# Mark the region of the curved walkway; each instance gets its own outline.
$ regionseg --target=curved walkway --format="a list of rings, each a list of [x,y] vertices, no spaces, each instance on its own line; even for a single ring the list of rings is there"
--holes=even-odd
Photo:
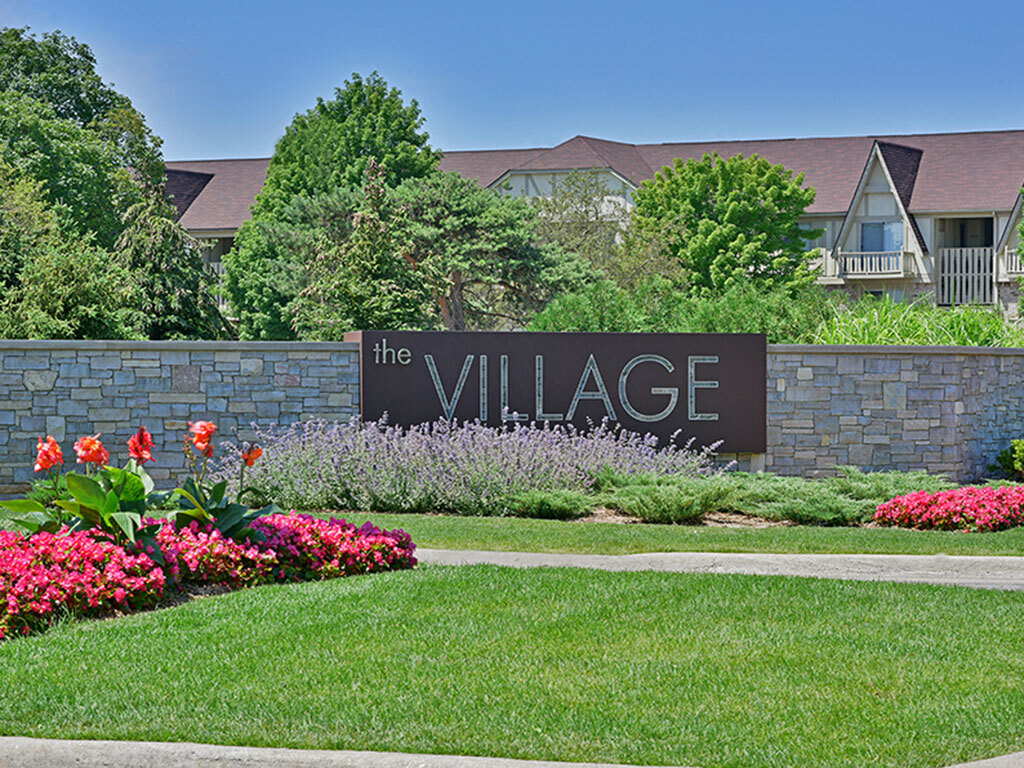
[[[489,564],[516,567],[573,567],[617,571],[647,571],[795,576],[836,579],[939,584],[1003,590],[1024,590],[1024,557],[997,556],[815,554],[715,553],[647,553],[624,555],[606,555],[427,549],[416,549],[416,556],[421,563],[452,565]]]

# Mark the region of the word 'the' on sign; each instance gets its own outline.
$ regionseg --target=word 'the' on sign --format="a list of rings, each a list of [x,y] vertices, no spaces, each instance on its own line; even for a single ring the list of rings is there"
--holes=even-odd
[[[679,444],[693,437],[697,446],[723,441],[718,451],[731,453],[764,452],[766,447],[766,339],[762,334],[691,334],[363,331],[346,334],[345,340],[360,343],[360,409],[363,420],[379,420],[386,412],[389,423],[408,426],[444,418],[498,425],[519,422],[550,422],[572,424],[582,429],[606,419],[631,431],[654,434],[663,445],[675,437]]]

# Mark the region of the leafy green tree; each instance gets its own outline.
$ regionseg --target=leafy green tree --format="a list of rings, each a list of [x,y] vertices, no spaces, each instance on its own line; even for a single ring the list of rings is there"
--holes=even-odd
[[[226,270],[223,287],[232,304],[241,337],[249,339],[286,339],[296,337],[292,322],[294,302],[308,283],[307,266],[314,261],[319,251],[338,248],[351,236],[353,216],[363,202],[362,190],[339,189],[310,198],[305,196],[296,197],[273,217],[255,218],[245,223],[239,232],[234,249],[224,256]]]
[[[53,211],[47,206],[40,183],[19,175],[0,158],[0,297],[20,283],[20,274],[25,265],[31,261],[35,255],[56,241],[59,236],[58,220]]]
[[[404,211],[407,222],[402,234],[402,251],[410,267],[415,269],[431,294],[444,329],[465,331],[468,327],[523,326],[528,317],[559,291],[579,287],[595,277],[595,271],[575,254],[563,254],[557,247],[539,244],[536,231],[538,211],[522,198],[499,195],[456,173],[437,172],[426,177],[408,181],[395,190],[395,199]]]
[[[539,213],[536,229],[540,241],[556,244],[565,252],[575,253],[606,274],[612,272],[618,255],[617,241],[623,234],[627,217],[625,198],[611,191],[599,172],[592,170],[577,169],[569,172],[563,179],[554,179],[550,196],[533,197],[530,201]]]
[[[399,90],[392,88],[375,72],[366,79],[355,73],[329,102],[319,98],[315,107],[295,117],[276,146],[265,185],[254,206],[254,218],[240,229],[233,249],[225,258],[225,287],[243,339],[294,339],[292,304],[309,282],[306,265],[315,261],[312,246],[320,253],[339,246],[348,235],[353,215],[361,204],[362,189],[371,160],[383,170],[384,186],[392,187],[404,180],[425,174],[437,167],[439,154],[428,145],[428,134],[421,130],[424,120],[415,99],[406,104]],[[324,224],[332,229],[326,232],[318,231]]]
[[[110,143],[91,131],[70,120],[59,118],[48,104],[16,92],[0,92],[0,156],[17,171],[40,182],[48,201],[62,220],[65,232],[83,235],[92,232],[100,246],[110,248],[121,230],[121,216],[128,207],[142,199],[142,192]]]
[[[422,326],[429,298],[420,272],[412,268],[402,253],[396,235],[404,224],[403,211],[389,204],[383,170],[372,160],[368,168],[364,204],[353,217],[350,235],[336,242],[323,237],[308,253],[309,283],[290,307],[296,332],[302,339],[341,340],[346,331],[357,330],[418,328]]]
[[[679,260],[692,291],[699,293],[721,291],[746,280],[764,287],[809,285],[816,277],[808,264],[815,254],[806,250],[805,240],[820,236],[821,230],[800,230],[797,219],[816,198],[813,188],[802,188],[804,177],[780,165],[774,165],[758,155],[723,158],[716,153],[699,159],[677,160],[665,167],[636,191],[631,225],[637,238],[646,243],[660,243],[668,254]]]
[[[373,160],[384,169],[386,187],[392,187],[406,179],[421,176],[436,168],[440,155],[428,145],[429,134],[421,130],[424,122],[416,99],[405,104],[400,90],[392,87],[376,71],[364,80],[358,73],[335,91],[333,100],[318,99],[315,106],[294,118],[277,144],[268,168],[267,179],[254,208],[254,216],[261,218],[282,209],[298,196],[312,197],[341,188],[360,189],[364,183],[369,162]]]
[[[115,148],[121,166],[134,169],[139,180],[149,187],[159,187],[164,177],[163,161],[160,151],[161,140],[148,129],[142,116],[127,97],[115,90],[112,84],[104,83],[95,70],[96,61],[90,47],[56,30],[37,38],[25,28],[2,28],[0,32],[0,90],[14,91],[48,104],[56,117],[93,131]]]
[[[821,327],[843,311],[838,295],[816,285],[794,289],[788,285],[768,288],[747,282],[740,282],[719,293],[693,294],[679,291],[674,283],[663,278],[653,278],[632,289],[625,289],[606,281],[577,292],[559,296],[532,319],[529,331],[577,331],[704,333],[765,333],[770,343],[811,343]]]
[[[149,198],[132,206],[124,215],[123,229],[116,244],[119,260],[135,277],[138,300],[137,306],[144,316],[143,334],[153,340],[178,339],[213,339],[227,333],[227,325],[219,310],[212,289],[217,279],[208,265],[202,261],[200,243],[174,221],[174,210],[167,202]]]
[[[134,276],[107,252],[91,242],[91,237],[67,237],[60,231],[60,218],[47,203],[41,183],[18,174],[0,160],[0,338],[139,338],[137,330],[141,316],[135,306]]]

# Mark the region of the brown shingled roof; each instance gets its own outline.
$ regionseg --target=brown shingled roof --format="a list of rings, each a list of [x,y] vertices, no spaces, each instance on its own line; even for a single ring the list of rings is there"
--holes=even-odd
[[[887,166],[899,166],[898,191],[908,212],[968,212],[1005,211],[1012,209],[1024,177],[1024,130],[960,133],[650,144],[637,145],[578,136],[551,148],[458,151],[446,152],[441,161],[441,170],[456,171],[488,187],[511,170],[559,170],[571,168],[611,168],[635,184],[652,177],[656,171],[676,159],[698,158],[715,151],[724,156],[759,154],[771,161],[805,174],[805,184],[816,187],[817,197],[808,213],[844,214],[847,210],[874,142],[900,148],[887,151]],[[188,229],[235,229],[250,217],[249,208],[265,179],[268,159],[193,161],[167,163],[168,169],[214,174],[180,219]],[[916,168],[907,171],[916,157]]]
[[[171,171],[207,174],[213,175],[180,218],[182,225],[190,231],[205,230],[234,230],[251,217],[250,209],[265,180],[270,158],[196,161],[179,161],[166,163],[168,174],[168,193],[177,196],[178,192],[172,185]],[[180,179],[188,177],[177,174]]]

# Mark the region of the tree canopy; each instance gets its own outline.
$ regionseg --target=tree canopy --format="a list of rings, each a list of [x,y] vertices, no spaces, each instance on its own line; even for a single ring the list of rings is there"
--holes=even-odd
[[[165,201],[164,168],[157,139],[128,99],[98,77],[90,48],[56,31],[37,39],[22,28],[0,30],[0,155],[6,199],[17,204],[1,214],[2,241],[14,250],[0,255],[0,281],[12,287],[0,318],[2,335],[113,337],[214,337],[224,326],[211,294],[213,275],[202,265],[197,244],[175,220],[174,209]],[[15,233],[18,221],[30,221],[36,237]]]
[[[30,34],[27,28],[0,28],[0,90],[17,92],[49,105],[54,116],[91,130],[110,143],[122,167],[133,169],[145,186],[159,186],[165,174],[160,150],[161,140],[149,130],[142,115],[136,110],[127,96],[115,90],[112,84],[105,83],[95,70],[96,60],[89,46],[58,31],[44,34],[40,39]]]
[[[46,199],[41,183],[19,174],[0,160],[0,338],[138,338],[139,313],[135,307],[136,297],[133,277],[111,254],[92,243],[89,238],[67,237],[61,230],[61,220]]]
[[[538,212],[523,198],[497,194],[458,174],[437,172],[423,178],[407,181],[394,192],[406,220],[400,236],[403,256],[428,288],[444,328],[463,331],[470,327],[522,327],[531,315],[556,292],[576,288],[595,276],[595,270],[574,254],[564,254],[557,246],[540,244],[537,236]]]
[[[428,145],[428,134],[421,130],[424,120],[415,99],[406,104],[399,90],[388,85],[376,71],[366,78],[354,73],[331,101],[320,98],[310,110],[296,116],[277,144],[268,169],[267,180],[253,207],[254,217],[239,230],[233,250],[225,256],[225,287],[243,339],[293,339],[299,326],[306,335],[313,333],[308,323],[315,323],[309,294],[301,303],[302,320],[295,326],[299,295],[309,286],[310,270],[325,252],[339,253],[352,231],[353,214],[364,204],[363,189],[370,164],[385,190],[435,169],[440,155]]]
[[[660,244],[669,255],[679,260],[689,286],[696,293],[721,291],[746,280],[767,287],[782,285],[807,285],[815,278],[808,264],[814,254],[806,249],[806,242],[820,236],[821,230],[801,230],[797,220],[816,197],[813,188],[803,188],[803,176],[756,155],[723,158],[716,153],[699,159],[676,160],[643,183],[636,192],[632,220],[633,236],[648,244]]]
[[[428,145],[429,134],[421,130],[424,122],[416,99],[405,104],[400,90],[390,86],[376,71],[365,79],[356,73],[341,87],[335,89],[335,99],[318,98],[312,109],[296,116],[278,141],[268,168],[267,179],[254,208],[256,218],[274,214],[299,196],[311,197],[341,188],[358,189],[363,186],[368,165],[371,159],[383,168],[386,187],[393,187],[406,179],[424,175],[438,166],[439,154]]]

